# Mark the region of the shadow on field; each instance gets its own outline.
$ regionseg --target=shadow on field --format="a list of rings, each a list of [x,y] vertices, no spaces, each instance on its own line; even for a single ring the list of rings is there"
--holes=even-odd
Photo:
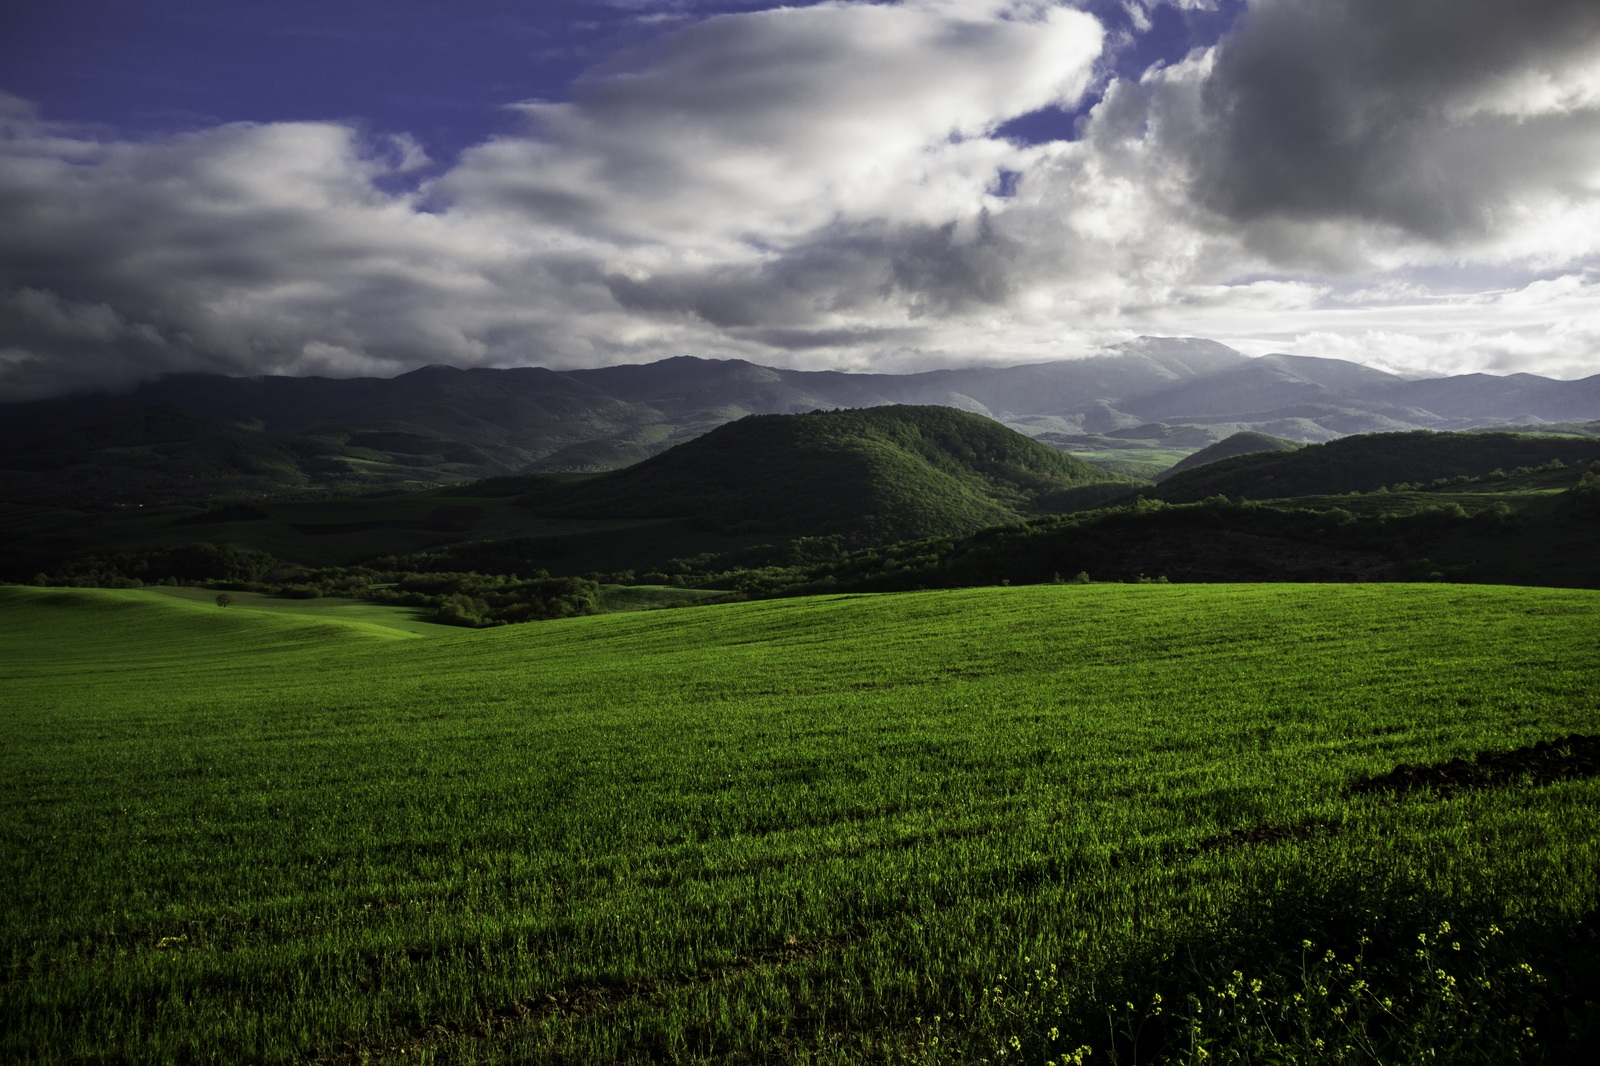
[[[1349,787],[1352,794],[1367,794],[1429,790],[1442,794],[1522,783],[1541,785],[1569,779],[1600,776],[1600,734],[1572,734],[1509,751],[1479,753],[1471,758],[1458,758],[1439,763],[1416,766],[1403,763],[1387,773],[1355,782]]]
[[[1445,796],[1469,790],[1520,785],[1546,785],[1565,780],[1600,776],[1600,734],[1573,734],[1507,751],[1486,751],[1473,756],[1424,765],[1400,764],[1388,772],[1354,781],[1349,787],[1350,794],[1389,794],[1423,791]],[[1314,819],[1293,825],[1267,823],[1237,828],[1203,838],[1191,849],[1191,853],[1205,853],[1235,847],[1305,840],[1314,836],[1338,831],[1336,823]]]
[[[1222,1062],[1416,1063],[1590,1063],[1600,1035],[1600,909],[1577,915],[1507,916],[1506,912],[1446,901],[1420,884],[1351,872],[1333,879],[1264,885],[1205,928],[1144,945],[1077,984],[1039,970],[1024,985],[991,989],[996,1050],[1031,1061],[1131,1064]]]

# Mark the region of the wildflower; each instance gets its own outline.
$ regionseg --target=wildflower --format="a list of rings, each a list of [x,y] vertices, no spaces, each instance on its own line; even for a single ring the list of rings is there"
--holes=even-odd
[[[1303,949],[1310,949],[1312,946],[1312,942],[1308,939],[1303,939],[1302,944]]]
[[[1014,1050],[1020,1051],[1022,1046],[1020,1039],[1015,1035],[1010,1036],[1010,1044]]]
[[[1443,936],[1451,932],[1451,928],[1449,921],[1442,921],[1439,926],[1439,935]]]
[[[1250,983],[1250,989],[1253,994],[1259,995],[1263,988],[1263,984],[1261,980],[1257,979],[1252,979]]]
[[[1059,1038],[1059,1029],[1056,1027],[1052,1027],[1049,1031],[1049,1040],[1054,1041]]]

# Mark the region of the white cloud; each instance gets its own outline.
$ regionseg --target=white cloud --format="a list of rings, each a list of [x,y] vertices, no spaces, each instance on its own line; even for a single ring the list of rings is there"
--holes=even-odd
[[[1063,6],[929,1],[905,5],[828,4],[712,18],[674,34],[620,70],[596,73],[580,84],[574,102],[523,104],[526,132],[474,149],[435,191],[460,211],[499,211],[621,245],[653,242],[671,246],[673,256],[728,255],[745,246],[782,247],[833,223],[880,219],[933,225],[974,212],[1000,169],[1018,163],[1017,149],[988,135],[1008,118],[1055,103],[1071,103],[1087,89],[1101,44],[1101,29],[1091,17]]]
[[[0,99],[0,391],[36,395],[87,381],[111,385],[170,370],[378,375],[430,363],[575,366],[697,353],[792,365],[893,368],[1075,356],[1141,334],[1206,335],[1252,352],[1292,349],[1407,369],[1522,368],[1571,376],[1592,371],[1600,335],[1600,102],[1594,83],[1600,19],[1569,0],[1541,0],[1519,21],[1488,0],[1463,0],[1449,11],[1420,0],[1259,0],[1223,42],[1136,78],[1095,85],[1106,39],[1092,16],[1046,0],[916,0],[899,4],[825,3],[686,19],[646,47],[590,72],[566,102],[520,104],[521,128],[473,149],[439,177],[402,192],[430,162],[416,141],[325,123],[236,124],[141,143],[44,121],[26,101]],[[1053,104],[1071,104],[1103,88],[1078,140],[1025,147],[995,136],[1007,119]],[[1434,19],[1450,18],[1457,44],[1424,49],[1414,43]]]

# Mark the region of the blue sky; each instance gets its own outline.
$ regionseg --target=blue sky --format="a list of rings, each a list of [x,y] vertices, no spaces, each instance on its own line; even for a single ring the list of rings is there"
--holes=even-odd
[[[37,103],[55,120],[101,124],[126,136],[151,137],[233,122],[336,121],[411,134],[435,160],[451,161],[463,150],[513,128],[507,103],[539,99],[564,102],[583,74],[694,20],[773,7],[759,2],[607,3],[590,0],[455,0],[364,0],[218,3],[201,0],[53,0],[13,5],[0,15],[0,57],[7,91]],[[1106,59],[1109,70],[1136,77],[1153,64],[1179,60],[1193,47],[1213,44],[1240,10],[1238,1],[1195,8],[1163,3],[1147,12],[1148,25],[1137,25],[1132,9],[1114,1],[1084,6],[1125,39]],[[1029,142],[1068,138],[1095,96],[1068,110],[1053,107],[1018,117],[1002,126],[1001,133]]]
[[[1256,355],[1277,350],[1342,357],[1411,373],[1526,370],[1569,377],[1600,371],[1600,13],[1577,0],[904,0],[898,3],[616,2],[262,2],[27,0],[0,9],[0,397],[39,395],[173,372],[391,374],[424,364],[581,366],[695,354],[793,366],[896,370],[1081,356],[1142,334],[1209,336]]]

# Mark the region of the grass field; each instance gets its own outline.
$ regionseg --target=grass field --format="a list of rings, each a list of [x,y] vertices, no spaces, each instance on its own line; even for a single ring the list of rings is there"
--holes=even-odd
[[[1158,442],[1150,442],[1142,446],[1121,448],[1111,447],[1092,449],[1066,449],[1069,454],[1115,472],[1135,477],[1149,478],[1168,469],[1191,454],[1191,450],[1162,448]]]
[[[388,605],[340,597],[326,597],[311,599],[292,599],[270,594],[230,592],[231,603],[227,610],[241,613],[258,612],[310,621],[347,623],[359,632],[373,627],[410,635],[433,635],[442,627],[426,620],[427,612],[413,608]],[[151,594],[215,609],[216,591],[204,588],[152,586],[147,590]]]
[[[1335,1060],[1371,993],[1338,968],[1365,951],[1362,986],[1404,980],[1414,952],[1440,952],[1432,995],[1414,981],[1368,1004],[1389,1015],[1357,1033],[1395,1063],[1452,1033],[1458,1062],[1515,1048],[1559,1058],[1591,1027],[1592,923],[1600,886],[1600,784],[1593,777],[1442,792],[1352,793],[1351,783],[1395,768],[1600,730],[1600,595],[1585,591],[1432,585],[1097,586],[1093,584],[787,600],[579,618],[478,632],[212,605],[155,591],[0,588],[0,958],[5,965],[0,1054],[6,1061],[1068,1061],[1059,1052],[1092,1046],[1091,1063],[1212,1059],[1282,1041],[1299,992],[1354,1005],[1300,1027]]]

